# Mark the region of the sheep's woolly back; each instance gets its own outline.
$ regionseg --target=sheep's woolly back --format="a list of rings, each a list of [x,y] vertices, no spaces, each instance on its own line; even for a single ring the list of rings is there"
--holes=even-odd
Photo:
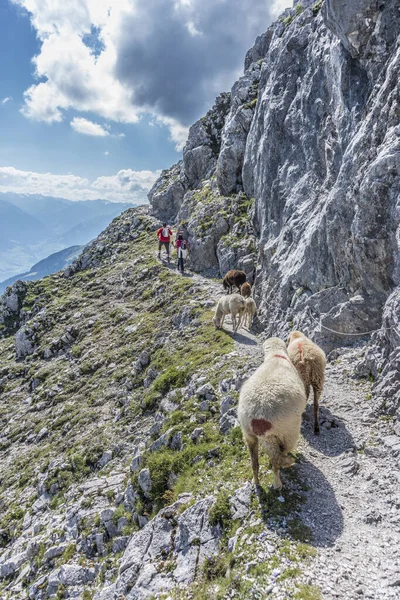
[[[244,312],[245,306],[245,299],[239,294],[232,294],[223,296],[218,301],[215,312],[214,323],[218,325],[223,315],[229,315],[235,316],[240,313]]]
[[[242,284],[246,283],[246,275],[244,271],[236,270],[235,269],[227,272],[223,280],[223,285],[225,289],[231,287],[235,284],[239,289]]]
[[[299,331],[295,331],[290,334],[287,348],[288,354],[291,360],[296,367],[307,389],[310,385],[322,393],[324,383],[326,360],[325,354],[321,348]]]
[[[238,408],[238,419],[243,429],[245,435],[256,436],[265,440],[271,435],[278,439],[287,452],[294,449],[300,432],[301,416],[306,404],[304,385],[288,356],[285,343],[278,338],[271,338],[264,343],[265,358],[264,362],[244,384],[241,389]],[[258,423],[263,421],[270,424],[258,429]]]

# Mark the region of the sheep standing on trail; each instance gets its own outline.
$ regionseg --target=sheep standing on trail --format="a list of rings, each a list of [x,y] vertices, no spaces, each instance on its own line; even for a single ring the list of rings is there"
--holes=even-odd
[[[247,298],[251,296],[251,285],[247,282],[246,282],[241,286],[240,291],[241,295],[245,298]]]
[[[232,325],[234,333],[236,333],[241,323],[244,314],[245,306],[245,299],[239,294],[233,294],[229,296],[222,296],[219,300],[215,311],[215,315],[213,320],[216,327],[218,328],[222,328],[223,322],[226,315],[230,313],[232,320]]]
[[[246,298],[246,303],[244,317],[244,326],[250,329],[252,325],[253,318],[257,313],[257,307],[255,302],[253,298],[249,297],[251,298]]]
[[[289,335],[288,344],[288,353],[291,360],[295,366],[304,384],[307,400],[309,395],[311,386],[313,387],[314,395],[314,433],[319,434],[319,423],[318,419],[319,401],[320,396],[323,390],[325,373],[326,359],[325,354],[321,348],[299,331],[294,331]]]
[[[223,286],[225,290],[228,290],[228,294],[232,292],[234,285],[240,291],[241,286],[246,282],[246,275],[244,271],[234,270],[229,270],[226,274],[223,280]]]
[[[286,346],[283,340],[274,337],[264,341],[264,362],[244,384],[240,393],[238,408],[238,419],[242,428],[245,440],[249,448],[252,465],[254,484],[259,485],[258,443],[262,444],[271,461],[274,477],[274,489],[280,489],[282,485],[278,469],[291,466],[296,460],[287,454],[295,449],[300,431],[302,413],[306,405],[304,385],[295,368],[288,357]]]

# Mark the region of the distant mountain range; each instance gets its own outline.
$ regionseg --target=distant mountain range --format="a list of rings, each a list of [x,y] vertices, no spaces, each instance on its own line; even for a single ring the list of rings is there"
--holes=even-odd
[[[63,269],[73,262],[80,254],[84,246],[79,245],[75,245],[55,253],[33,265],[29,272],[16,275],[0,283],[0,295],[4,292],[8,286],[12,285],[16,280],[30,281],[37,280]]]
[[[86,244],[97,236],[111,221],[125,210],[135,205],[131,203],[115,203],[104,200],[82,201],[75,201],[39,195],[30,195],[10,193],[0,193],[0,281],[8,279],[20,273],[28,273],[33,265],[55,253],[75,245],[81,246]]]

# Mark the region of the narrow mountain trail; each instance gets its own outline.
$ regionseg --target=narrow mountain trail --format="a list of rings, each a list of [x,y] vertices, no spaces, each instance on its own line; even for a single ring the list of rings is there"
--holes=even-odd
[[[308,583],[318,585],[322,590],[323,598],[366,598],[377,599],[400,598],[400,474],[398,470],[398,462],[391,447],[390,427],[386,421],[379,421],[371,414],[369,384],[351,377],[352,353],[348,351],[338,361],[328,364],[320,417],[322,424],[320,437],[313,434],[310,401],[303,425],[304,440],[299,446],[304,455],[299,465],[300,474],[310,488],[302,513],[302,520],[313,532],[313,544],[318,551],[317,557],[305,574]]]
[[[320,587],[324,599],[336,598],[351,599],[358,598],[383,599],[400,598],[400,477],[396,455],[400,454],[400,448],[391,448],[396,441],[391,435],[391,426],[385,419],[377,420],[371,409],[371,383],[354,375],[354,367],[358,357],[357,349],[341,349],[336,352],[337,357],[327,364],[325,385],[320,406],[321,433],[317,437],[313,432],[312,392],[303,419],[302,436],[299,446],[300,458],[296,467],[301,480],[307,487],[306,499],[300,513],[302,522],[312,533],[311,544],[318,553],[302,574],[304,583]],[[252,369],[257,367],[263,360],[262,341],[250,331],[241,327],[233,338],[238,353],[247,355]],[[212,283],[197,274],[194,278],[199,284],[211,287],[216,298],[223,294],[222,285]],[[285,598],[277,585],[270,591],[271,597]],[[232,334],[229,317],[224,324],[224,329]],[[282,477],[285,485],[285,470]]]

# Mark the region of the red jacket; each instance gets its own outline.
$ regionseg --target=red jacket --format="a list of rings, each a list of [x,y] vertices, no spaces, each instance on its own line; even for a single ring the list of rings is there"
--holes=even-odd
[[[172,236],[173,235],[171,230],[170,228],[166,228],[164,229],[168,229],[169,236],[165,237],[162,234],[164,228],[163,227],[161,227],[157,232],[157,236],[160,242],[170,242],[170,236]]]

